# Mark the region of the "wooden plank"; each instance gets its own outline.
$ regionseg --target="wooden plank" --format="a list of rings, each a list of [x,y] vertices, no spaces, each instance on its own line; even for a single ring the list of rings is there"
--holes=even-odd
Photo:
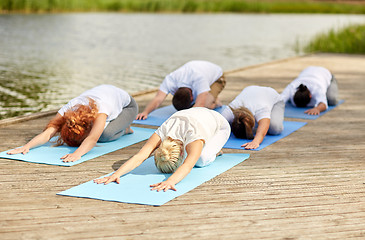
[[[340,97],[346,102],[316,120],[309,121],[307,125],[285,138],[258,152],[245,151],[252,155],[249,159],[211,180],[160,207],[147,206],[59,196],[56,193],[111,172],[115,170],[142,146],[143,142],[72,167],[51,166],[4,159],[0,159],[0,239],[172,239],[303,239],[365,239],[365,180],[365,107],[363,99],[365,68],[364,56],[356,55],[316,54],[244,68],[226,73],[228,83],[222,94],[222,102],[227,104],[245,87],[253,84],[273,87],[280,92],[306,66],[319,65],[329,68],[339,81]],[[0,125],[0,152],[23,144],[40,132],[53,115]],[[141,110],[156,93],[152,92],[135,97]],[[235,153],[244,151],[225,149],[225,153]],[[170,104],[172,98],[168,98],[163,105]]]

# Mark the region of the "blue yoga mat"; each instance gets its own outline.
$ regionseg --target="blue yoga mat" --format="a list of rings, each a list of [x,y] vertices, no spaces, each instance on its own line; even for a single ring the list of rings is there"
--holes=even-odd
[[[267,135],[265,136],[263,141],[257,149],[251,149],[257,151],[262,149],[283,138],[289,135],[302,127],[308,123],[304,122],[286,121],[284,121],[284,122],[284,128],[283,132],[279,135]],[[231,133],[230,137],[226,143],[223,148],[238,149],[244,149],[244,147],[241,147],[242,144],[253,141],[251,140],[241,139],[237,138]]]
[[[81,159],[74,162],[63,162],[60,158],[65,155],[73,152],[78,148],[74,147],[64,146],[52,147],[53,144],[49,142],[43,145],[30,150],[26,155],[20,154],[10,155],[6,154],[9,150],[0,153],[0,158],[10,159],[36,163],[64,166],[72,166],[83,162],[103,155],[134,144],[142,141],[147,139],[154,133],[155,129],[148,129],[144,128],[132,127],[134,133],[125,135],[114,141],[103,143],[98,143],[93,149],[83,156],[82,155]]]
[[[201,168],[194,167],[190,173],[179,183],[176,186],[177,191],[167,190],[169,191],[163,192],[151,191],[150,185],[163,181],[168,178],[171,174],[164,174],[159,172],[155,166],[153,157],[150,157],[137,168],[120,178],[120,184],[113,182],[107,185],[94,183],[93,180],[59,193],[58,195],[87,198],[128,203],[151,205],[158,206],[162,205],[175,198],[195,188],[205,182],[226,171],[250,157],[249,154],[235,153],[233,154],[224,154],[220,156],[209,166]]]
[[[134,124],[138,124],[154,126],[161,126],[163,122],[164,122],[173,114],[178,111],[172,106],[174,105],[170,105],[168,106],[162,107],[157,109],[153,111],[149,114],[147,119],[143,120],[134,120],[133,122]],[[220,112],[223,108],[224,107],[221,107],[214,109],[215,111]]]
[[[309,109],[312,109],[310,108],[299,108],[294,106],[290,103],[286,103],[285,108],[284,117],[291,118],[306,119],[313,120],[323,115],[329,111],[333,109],[344,102],[344,100],[340,100],[336,106],[329,106],[326,111],[322,112],[318,115],[309,115],[305,113],[304,112]]]

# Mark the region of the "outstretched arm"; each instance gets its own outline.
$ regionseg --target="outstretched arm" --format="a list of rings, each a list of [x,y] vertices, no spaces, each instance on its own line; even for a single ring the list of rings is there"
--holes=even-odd
[[[164,100],[167,96],[168,95],[164,92],[160,90],[159,89],[156,95],[152,100],[146,107],[143,112],[138,114],[136,118],[138,120],[143,120],[147,119],[148,114],[160,106],[160,105]]]
[[[305,113],[307,113],[309,115],[319,115],[321,111],[322,112],[325,111],[327,108],[325,104],[321,102],[317,105],[317,106],[311,109],[305,111]]]
[[[241,146],[241,147],[245,147],[245,149],[255,149],[259,147],[263,140],[266,135],[270,125],[270,119],[268,118],[262,118],[258,123],[258,127],[254,138],[252,142],[246,143]]]
[[[57,130],[57,129],[53,127],[50,127],[46,129],[41,133],[36,136],[26,144],[23,146],[12,150],[7,152],[7,154],[13,155],[11,154],[17,154],[21,153],[24,154],[28,153],[30,149],[44,144],[47,142],[56,134]],[[56,114],[55,118],[60,118],[62,117],[58,112],[57,115]]]
[[[101,135],[104,129],[106,122],[107,115],[103,113],[99,113],[96,118],[94,122],[93,126],[89,134],[83,141],[79,147],[72,153],[64,156],[60,158],[63,159],[63,162],[73,162],[79,160],[82,156],[88,152],[95,146]]]
[[[150,190],[155,190],[159,191],[161,190],[166,191],[170,189],[176,191],[175,185],[188,175],[191,170],[195,165],[199,158],[201,154],[204,144],[203,140],[197,140],[191,143],[190,143],[186,146],[187,156],[182,165],[165,181],[151,185],[149,186],[153,188]]]
[[[138,153],[131,158],[126,162],[116,171],[110,176],[98,179],[95,179],[94,182],[100,184],[102,183],[107,184],[114,181],[118,183],[120,182],[120,177],[125,174],[131,171],[137,167],[150,156],[153,151],[159,146],[161,142],[161,139],[155,132],[148,140]]]

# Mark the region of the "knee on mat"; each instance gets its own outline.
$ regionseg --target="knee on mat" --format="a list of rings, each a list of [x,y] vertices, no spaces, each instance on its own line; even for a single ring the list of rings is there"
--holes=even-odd
[[[281,134],[284,129],[284,128],[283,124],[280,124],[276,125],[270,125],[268,132],[268,134],[273,135],[277,135]]]
[[[328,99],[327,102],[328,100],[328,105],[331,106],[336,106],[338,104],[338,100],[336,99]]]
[[[195,165],[197,167],[204,167],[210,164],[215,160],[215,156],[213,156],[205,154],[202,153],[199,159]]]
[[[106,128],[100,137],[98,141],[99,142],[106,142],[111,141],[115,139],[116,133],[107,129]]]

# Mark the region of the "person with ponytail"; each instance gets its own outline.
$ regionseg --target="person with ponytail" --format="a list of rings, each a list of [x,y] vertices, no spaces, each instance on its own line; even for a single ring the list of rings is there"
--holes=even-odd
[[[333,74],[327,69],[323,67],[315,66],[309,66],[302,71],[297,78],[292,81],[284,90],[281,94],[284,102],[290,102],[293,106],[300,107],[311,107],[311,109],[306,110],[305,113],[312,115],[318,115],[322,112],[326,110],[330,106],[335,106],[338,102],[338,86],[337,81]]]
[[[137,167],[144,161],[154,152],[154,158],[156,167],[163,173],[173,173],[168,179],[162,182],[150,185],[151,190],[166,191],[170,189],[176,191],[175,185],[183,179],[191,170],[195,166],[200,167],[204,167],[212,163],[216,158],[216,156],[222,154],[221,150],[228,139],[230,135],[230,126],[226,119],[217,112],[203,107],[195,107],[188,109],[179,111],[175,113],[156,130],[139,152],[122,165],[119,169],[110,176],[94,180],[95,183],[102,184],[107,184],[114,181],[118,183],[121,176],[131,171]]]
[[[283,125],[285,105],[278,92],[271,87],[253,86],[248,86],[242,90],[240,94],[227,106],[225,106],[221,113],[231,125],[232,132],[237,138],[244,139],[248,139],[253,141],[241,145],[247,149],[257,149],[266,135],[266,134],[277,135],[283,131],[284,127]]]
[[[100,85],[86,91],[79,96],[71,100],[59,110],[55,117],[49,122],[44,131],[23,146],[7,152],[7,154],[24,154],[28,153],[30,149],[48,142],[54,135],[59,135],[56,142],[56,147],[65,144],[72,147],[78,147],[74,152],[61,157],[64,162],[72,162],[78,160],[95,146],[97,142],[105,142],[117,140],[120,136],[134,132],[130,129],[130,125],[135,118],[138,112],[138,106],[134,99],[125,91],[112,85]]]

